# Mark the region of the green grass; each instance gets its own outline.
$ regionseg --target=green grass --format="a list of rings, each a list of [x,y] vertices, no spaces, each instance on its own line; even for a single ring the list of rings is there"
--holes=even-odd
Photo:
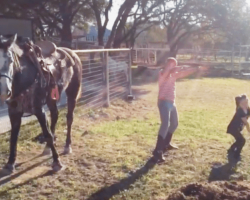
[[[156,105],[157,89],[157,84],[140,86],[140,89],[151,91],[142,98],[130,104],[120,101],[116,102],[108,109],[98,110],[100,117],[96,120],[82,116],[81,108],[77,109],[73,130],[73,154],[61,157],[62,162],[68,166],[66,170],[56,174],[48,173],[50,161],[48,160],[6,183],[0,186],[0,199],[87,199],[91,197],[95,199],[131,199],[165,199],[171,191],[191,182],[204,182],[208,180],[212,164],[217,162],[227,164],[226,152],[232,141],[232,137],[225,133],[227,125],[234,113],[235,108],[234,97],[242,93],[250,94],[249,82],[244,80],[226,79],[207,79],[200,79],[184,80],[177,83],[177,106],[179,114],[179,126],[173,138],[173,142],[179,146],[179,150],[169,152],[165,164],[157,165],[148,164],[144,167],[150,157],[155,144],[160,122]],[[40,158],[30,161],[28,160],[42,152],[42,146],[32,142],[31,138],[39,132],[38,128],[30,129],[26,128],[21,135],[18,148],[18,161],[29,161],[17,169],[17,173],[22,172],[32,165],[44,159]],[[243,179],[247,181],[250,179],[249,156],[250,145],[248,141],[243,150],[242,161],[237,165],[236,172],[242,175]],[[61,151],[65,140],[65,114],[62,112],[57,132],[59,139],[57,150]],[[7,158],[8,150],[7,136],[0,136],[0,164],[3,165]],[[106,113],[109,117],[102,117],[101,113]],[[87,130],[87,134],[82,134]]]

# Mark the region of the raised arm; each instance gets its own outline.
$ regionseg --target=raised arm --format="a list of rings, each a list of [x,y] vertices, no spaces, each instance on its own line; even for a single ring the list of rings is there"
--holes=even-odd
[[[205,71],[208,69],[205,67],[187,67],[189,68],[184,69],[186,68],[181,68],[183,69],[179,70],[173,74],[176,78],[177,79],[179,79],[187,77],[190,75],[195,73],[199,71]]]
[[[249,134],[250,132],[250,127],[246,117],[242,117],[244,118],[241,118],[244,124],[245,125],[248,132]]]

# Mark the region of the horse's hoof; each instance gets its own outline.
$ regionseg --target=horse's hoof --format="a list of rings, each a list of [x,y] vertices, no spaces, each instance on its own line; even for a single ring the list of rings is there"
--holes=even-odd
[[[7,174],[11,174],[11,173],[15,172],[15,166],[12,164],[7,164],[2,168],[1,173]]]
[[[71,146],[67,147],[65,145],[63,154],[71,154],[72,153],[72,149]]]
[[[52,165],[52,168],[54,172],[57,172],[62,170],[65,169],[65,166],[61,164],[62,163],[58,160],[57,162],[54,161]]]
[[[49,147],[45,147],[45,148],[42,154],[44,156],[51,155],[51,149]]]

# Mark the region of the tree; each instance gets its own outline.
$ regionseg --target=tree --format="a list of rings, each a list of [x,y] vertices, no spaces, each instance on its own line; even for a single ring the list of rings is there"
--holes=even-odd
[[[43,37],[57,35],[61,37],[61,41],[63,46],[69,47],[71,43],[72,39],[72,33],[71,29],[74,24],[82,25],[83,22],[86,21],[92,17],[92,14],[87,7],[87,0],[17,0],[16,2],[4,0],[5,1],[1,6],[0,11],[6,16],[23,17],[28,18],[32,18],[34,22],[36,32],[39,36]]]
[[[93,11],[95,15],[97,24],[98,32],[98,39],[99,45],[104,45],[103,41],[103,37],[105,33],[106,28],[109,21],[109,12],[111,9],[113,5],[113,0],[109,0],[103,7],[98,5],[100,5],[97,0],[92,0],[89,4]],[[112,28],[110,36],[106,45],[106,47],[110,48],[112,44],[114,39],[117,32],[120,33],[120,29],[123,29],[125,26],[130,13],[136,2],[136,0],[125,0],[123,4],[122,4],[120,8],[117,16]],[[103,23],[101,19],[102,17],[104,18],[104,22]],[[118,31],[116,30],[119,29]]]
[[[133,44],[135,39],[144,31],[155,25],[160,23],[160,17],[162,16],[163,12],[160,11],[160,5],[164,3],[164,0],[125,0],[120,7],[114,23],[111,30],[111,33],[106,45],[106,48],[114,47],[115,48],[119,48],[122,43],[128,41]],[[101,3],[96,0],[92,0],[89,4],[93,11],[95,15],[97,23],[98,33],[98,37],[99,45],[103,45],[103,36],[105,32],[107,25],[109,21],[109,12],[112,8],[113,4],[113,0],[110,0],[106,2],[101,2]],[[102,16],[104,19],[104,21],[101,20]]]
[[[229,5],[228,2],[231,1],[201,0],[170,0],[165,4],[165,8],[166,13],[164,17],[163,23],[167,29],[167,40],[169,43],[170,51],[169,56],[175,57],[179,49],[184,46],[188,39],[193,35],[197,35],[206,33],[211,30],[220,28],[222,24],[226,22],[228,14],[229,14],[227,9]]]
[[[249,38],[250,26],[249,27],[250,22],[250,18],[249,9],[245,0],[240,0],[236,1],[232,1],[230,5],[228,7],[228,11],[231,15],[228,15],[228,20],[223,23],[221,27],[228,41],[231,45],[236,45],[245,44],[248,42]]]
[[[141,1],[137,1],[135,5],[134,10],[130,15],[128,19],[129,21],[130,19],[130,26],[129,26],[122,31],[124,32],[116,32],[116,36],[114,38],[114,47],[119,47],[121,43],[125,41],[129,41],[130,46],[134,46],[135,41],[138,36],[142,33],[146,31],[148,31],[153,27],[160,25],[164,12],[162,5],[164,5],[166,1],[162,0],[154,0],[150,1],[144,0],[139,0]]]
[[[88,3],[92,10],[93,10],[95,17],[98,30],[98,40],[99,46],[104,46],[104,40],[103,42],[105,31],[106,31],[107,25],[109,21],[109,12],[111,9],[113,5],[113,0],[109,0],[107,3],[104,1],[93,0]],[[104,16],[104,21],[102,24],[102,20],[101,17]],[[105,3],[107,4],[105,7]]]
[[[136,41],[137,44],[145,44],[145,42],[161,42],[166,43],[166,28],[160,25],[154,25],[150,27],[149,26],[147,23],[145,26],[146,28],[147,26],[146,30],[140,27],[136,29],[135,35],[131,34],[131,38],[130,36],[126,41],[127,41],[127,46],[129,46],[133,47]],[[140,32],[143,30],[143,31],[141,34]],[[133,26],[131,25],[129,24],[129,26]]]
[[[72,38],[72,29],[73,24],[76,24],[78,20],[82,21],[87,18],[90,17],[91,13],[86,9],[86,5],[87,5],[85,0],[51,0],[40,4],[37,8],[36,6],[35,12],[39,15],[38,16],[46,25],[47,23],[47,30],[49,34],[56,32],[57,34],[61,36],[61,41],[63,46],[68,46],[71,44]],[[81,13],[81,15],[78,14]]]

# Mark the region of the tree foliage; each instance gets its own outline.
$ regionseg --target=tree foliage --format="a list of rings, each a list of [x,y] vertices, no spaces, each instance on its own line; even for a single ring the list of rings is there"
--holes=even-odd
[[[87,0],[20,0],[12,1],[2,0],[6,2],[1,4],[0,11],[2,13],[6,16],[15,17],[20,17],[29,18],[33,19],[35,27],[35,34],[43,38],[55,35],[61,37],[62,42],[64,46],[69,46],[72,40],[72,25],[83,26],[85,22],[92,18],[92,13],[87,7]]]
[[[249,22],[249,17],[247,17],[247,5],[245,0],[229,0],[225,1],[211,0],[170,0],[165,2],[165,10],[167,11],[164,17],[163,23],[167,29],[167,41],[169,42],[170,52],[170,56],[176,56],[178,50],[184,46],[190,38],[196,38],[204,40],[209,40],[213,43],[220,42],[228,40],[234,43],[240,42],[247,41],[248,36]]]
[[[118,14],[115,18],[115,20],[111,30],[111,33],[106,45],[107,48],[113,47],[118,48],[123,42],[130,41],[130,44],[133,44],[135,40],[141,32],[147,30],[154,25],[160,24],[160,18],[164,12],[160,11],[161,7],[160,5],[164,3],[164,0],[124,0],[119,9]],[[97,23],[98,31],[98,35],[99,45],[103,45],[103,36],[107,26],[110,16],[109,12],[112,8],[114,2],[111,0],[106,1],[106,3],[103,7],[99,5],[97,0],[91,0],[89,4],[95,14]],[[105,19],[102,22],[101,18]]]
[[[106,48],[114,47],[117,48],[125,41],[129,46],[133,46],[136,39],[142,32],[152,30],[153,27],[161,26],[165,26],[166,34],[166,38],[170,47],[170,56],[175,56],[180,48],[184,46],[191,37],[204,38],[214,40],[220,39],[226,37],[231,43],[243,43],[247,41],[248,37],[250,17],[245,0],[163,0],[123,0],[116,16],[110,16],[110,12],[114,5],[115,0],[17,0],[13,1],[5,0],[1,0],[0,12],[6,16],[17,17],[32,18],[34,22],[36,35],[43,38],[50,36],[60,36],[64,46],[68,46],[72,40],[72,26],[83,27],[90,22],[96,21],[98,33],[98,39],[99,45],[104,45],[104,35],[111,17],[115,18],[111,31],[110,36],[106,44]],[[217,35],[223,33],[222,35]]]
[[[250,12],[248,5],[245,0],[239,0],[237,1],[232,1],[228,4],[227,8],[227,12],[231,14],[229,16],[228,14],[228,19],[223,23],[221,24],[221,28],[224,33],[225,33],[225,37],[227,38],[229,43],[232,45],[246,44],[249,40],[249,36],[250,28],[249,24],[250,24]]]
[[[175,56],[180,48],[184,46],[188,39],[193,35],[202,34],[206,33],[212,29],[219,28],[219,24],[221,24],[225,19],[226,15],[225,4],[221,2],[219,3],[215,0],[172,0],[165,4],[165,10],[167,11],[164,17],[163,23],[167,29],[167,39],[169,43],[170,51],[170,56]]]

